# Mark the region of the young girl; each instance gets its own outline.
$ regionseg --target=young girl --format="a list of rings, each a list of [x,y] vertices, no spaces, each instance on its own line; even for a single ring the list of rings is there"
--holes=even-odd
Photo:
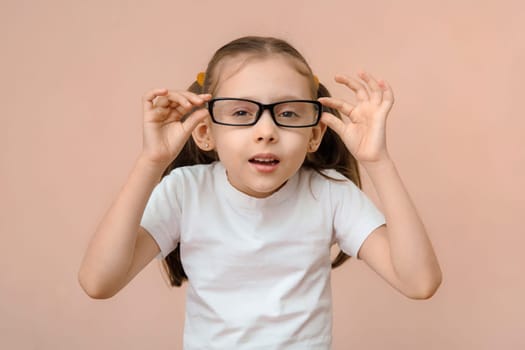
[[[201,73],[188,91],[152,90],[144,96],[144,147],[127,182],[93,236],[79,273],[80,284],[92,298],[110,298],[122,288],[157,255],[163,258],[173,286],[188,280],[184,349],[329,349],[331,345],[331,309],[330,270],[352,256],[363,260],[386,281],[409,298],[422,299],[431,297],[441,282],[441,272],[430,241],[387,151],[385,132],[386,119],[394,101],[392,90],[386,82],[363,72],[356,78],[339,75],[334,78],[356,94],[356,104],[331,97],[300,54],[286,42],[274,38],[244,37],[225,45],[215,53],[205,73]],[[357,161],[368,172],[382,203],[384,216],[361,191]],[[330,254],[332,244],[338,244],[341,252],[332,263]]]

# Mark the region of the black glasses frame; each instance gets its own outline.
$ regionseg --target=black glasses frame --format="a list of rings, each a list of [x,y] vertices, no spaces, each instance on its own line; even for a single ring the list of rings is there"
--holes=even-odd
[[[240,98],[216,98],[211,100],[207,103],[207,107],[210,115],[214,123],[222,125],[235,126],[251,126],[256,124],[259,120],[265,110],[269,110],[272,118],[275,124],[282,127],[293,128],[300,128],[316,126],[319,123],[321,115],[323,111],[323,106],[319,101],[311,100],[289,100],[281,101],[269,104],[264,104],[253,100]],[[225,100],[241,101],[250,102],[256,104],[259,108],[254,121],[248,124],[238,124],[226,123],[216,120],[213,114],[213,107],[216,101],[223,101]],[[278,105],[291,102],[307,102],[313,104],[317,106],[317,117],[314,123],[306,125],[296,126],[284,125],[278,122],[275,116],[274,111],[274,107]]]

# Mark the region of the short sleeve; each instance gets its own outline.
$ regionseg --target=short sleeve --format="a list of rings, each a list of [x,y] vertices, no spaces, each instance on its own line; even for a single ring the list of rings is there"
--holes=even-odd
[[[175,249],[180,239],[180,225],[181,211],[176,189],[177,179],[176,173],[172,172],[171,174],[165,177],[154,189],[148,201],[142,217],[140,225],[150,233],[159,246],[161,251],[158,258],[164,258]]]
[[[363,243],[369,235],[375,229],[386,223],[384,216],[369,198],[351,181],[346,180],[344,181],[331,181],[331,195],[334,202],[334,223],[335,239],[342,251],[348,255],[356,257]]]

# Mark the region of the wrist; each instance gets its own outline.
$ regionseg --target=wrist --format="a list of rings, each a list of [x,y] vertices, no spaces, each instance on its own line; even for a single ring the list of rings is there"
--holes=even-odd
[[[149,157],[143,154],[141,154],[136,161],[135,167],[141,169],[147,173],[155,176],[160,177],[167,167],[168,167],[169,163],[165,162],[157,161],[153,160]]]
[[[395,165],[393,161],[388,154],[384,156],[379,159],[374,161],[359,162],[365,170],[370,174],[371,173],[379,172],[383,171],[387,169],[395,168]]]

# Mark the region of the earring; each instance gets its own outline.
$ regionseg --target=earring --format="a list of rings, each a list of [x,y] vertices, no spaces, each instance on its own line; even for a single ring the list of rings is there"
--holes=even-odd
[[[208,150],[209,146],[209,144],[207,143],[205,143],[205,149]]]

